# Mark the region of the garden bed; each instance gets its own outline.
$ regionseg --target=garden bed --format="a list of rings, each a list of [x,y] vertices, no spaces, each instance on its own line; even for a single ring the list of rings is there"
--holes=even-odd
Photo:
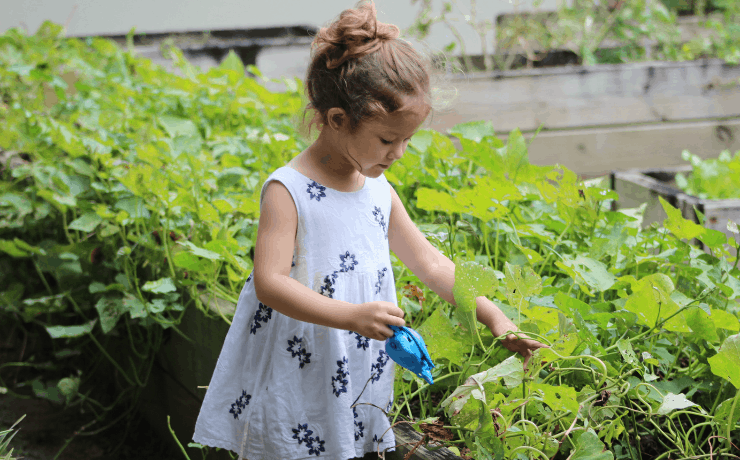
[[[609,210],[616,193],[580,179],[566,167],[531,165],[524,137],[514,129],[504,144],[488,122],[473,122],[452,129],[462,150],[440,132],[423,130],[411,138],[406,156],[385,173],[410,215],[431,244],[455,263],[454,305],[439,297],[392,254],[393,277],[407,323],[423,336],[435,366],[433,386],[404,370],[396,374],[396,403],[390,416],[419,423],[440,423],[453,434],[447,449],[468,448],[473,458],[532,456],[557,459],[595,457],[608,448],[618,458],[656,458],[722,455],[736,446],[740,380],[740,270],[718,250],[708,255],[683,240],[697,237],[719,249],[723,242],[667,204],[665,227],[640,228],[634,213]],[[140,408],[149,412],[156,433],[175,442],[165,425],[168,414],[181,442],[190,440],[204,387],[208,384],[228,327],[204,293],[234,304],[253,265],[260,185],[271,172],[306,147],[293,122],[302,109],[300,86],[278,95],[244,75],[244,66],[233,53],[218,67],[201,74],[172,49],[172,56],[187,77],[176,76],[102,39],[79,41],[61,38],[61,27],[47,24],[34,38],[10,31],[0,51],[7,73],[0,73],[2,91],[0,149],[18,156],[1,174],[0,223],[0,313],[15,327],[33,327],[33,337],[43,338],[55,359],[40,381],[2,379],[0,391],[31,394],[75,405],[108,425]],[[553,346],[536,354],[525,372],[522,360],[502,346],[499,338],[475,321],[476,299],[486,296],[521,329]],[[62,72],[78,71],[77,94],[49,109],[43,106],[43,89],[48,83],[63,100]],[[22,354],[13,367],[43,367]]]

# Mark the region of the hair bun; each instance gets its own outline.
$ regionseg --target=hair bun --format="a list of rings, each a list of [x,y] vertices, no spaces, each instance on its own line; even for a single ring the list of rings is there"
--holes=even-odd
[[[329,70],[339,67],[349,59],[358,58],[371,53],[379,49],[384,41],[391,40],[399,37],[400,31],[397,26],[378,22],[375,6],[372,1],[362,1],[353,9],[343,10],[338,19],[328,26],[320,29],[313,44],[319,54],[326,54],[326,65]]]

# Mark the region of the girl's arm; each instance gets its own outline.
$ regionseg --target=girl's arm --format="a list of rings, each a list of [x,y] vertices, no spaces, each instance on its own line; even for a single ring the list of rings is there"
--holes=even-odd
[[[382,340],[394,334],[388,325],[404,326],[403,311],[389,302],[372,302],[359,305],[344,301],[332,299],[313,291],[289,276],[294,248],[298,221],[297,210],[290,194],[283,184],[274,180],[266,186],[261,205],[261,212],[255,246],[254,275],[254,285],[257,298],[264,304],[285,315],[298,320],[340,329],[351,330],[373,339]]]
[[[448,258],[439,252],[426,238],[411,220],[395,190],[391,186],[392,202],[392,207],[388,233],[391,249],[412,272],[426,285],[446,301],[457,306],[452,292],[455,276],[455,264]],[[484,296],[478,296],[476,300],[476,313],[477,319],[491,330],[494,336],[504,335],[507,331],[518,331],[516,325],[494,304]],[[518,339],[515,334],[510,334],[502,343],[507,349],[520,353],[524,358],[525,368],[533,351],[546,345],[530,339]]]

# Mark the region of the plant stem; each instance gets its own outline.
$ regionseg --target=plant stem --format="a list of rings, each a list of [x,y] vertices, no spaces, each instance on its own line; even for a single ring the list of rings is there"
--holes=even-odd
[[[175,440],[180,449],[187,460],[191,460],[187,453],[185,449],[180,442],[171,426],[170,421],[170,415],[167,415],[168,428],[172,436]]]
[[[740,390],[736,390],[736,394],[733,401],[728,418],[728,420],[726,432],[725,447],[729,450],[731,442],[731,435],[732,429],[735,424],[733,421],[736,408],[740,399]]]
[[[37,262],[34,257],[33,259],[32,257],[33,264],[42,282],[46,288],[49,295],[53,295],[53,292]]]

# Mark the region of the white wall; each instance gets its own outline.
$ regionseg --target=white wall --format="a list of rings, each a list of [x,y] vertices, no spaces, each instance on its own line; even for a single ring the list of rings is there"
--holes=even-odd
[[[171,0],[0,0],[0,34],[11,27],[24,27],[33,33],[45,19],[68,25],[68,34],[72,36],[125,34],[134,26],[137,32],[172,32],[302,25],[320,26],[334,18],[344,9],[354,6],[354,0]],[[404,0],[375,0],[379,20],[395,24],[403,30],[412,24],[420,7],[420,1]],[[494,19],[496,15],[514,11],[518,3],[520,9],[531,10],[534,0],[477,0],[478,16]],[[461,32],[465,38],[468,54],[480,54],[480,41],[471,28],[464,23],[464,14],[469,14],[470,0],[456,0],[463,11],[456,12],[454,16]],[[444,25],[436,25],[427,41],[432,48],[440,49],[452,41],[452,35]],[[542,0],[540,9],[554,10],[560,0]],[[442,0],[432,0],[436,13],[441,9]]]

